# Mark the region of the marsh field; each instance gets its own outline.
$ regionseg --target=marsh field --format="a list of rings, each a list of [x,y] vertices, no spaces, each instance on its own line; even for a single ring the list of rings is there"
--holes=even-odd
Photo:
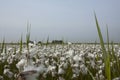
[[[34,43],[36,42],[30,43],[30,34],[29,27],[27,30],[26,39],[26,43],[23,43],[22,38],[22,37],[18,44],[6,44],[4,38],[3,41],[0,45],[1,45],[0,50],[0,80],[120,80],[120,45],[119,43],[109,42],[109,38],[108,29],[107,30],[107,43],[105,44],[103,40],[102,34],[97,19],[95,14],[96,28],[97,26],[98,35],[100,40],[100,44],[96,43],[91,44],[85,43],[77,44],[69,42],[67,43],[62,42],[61,44],[50,44],[48,39],[46,43],[42,44],[43,43]]]
[[[0,80],[18,80],[19,74],[21,74],[23,73],[22,77],[27,79],[28,80],[107,80],[107,76],[105,73],[105,68],[104,55],[101,48],[100,44],[71,44],[73,43],[65,44],[35,44],[29,43],[29,52],[26,44],[22,45],[21,44],[22,48],[20,48],[20,45],[6,45],[3,51],[0,55]],[[113,79],[119,77],[120,73],[120,45],[118,44],[110,44],[109,47],[109,54],[111,75],[109,76],[114,80],[120,80],[118,79]],[[108,46],[106,43],[105,48],[107,52],[108,50]],[[26,74],[23,72],[28,72],[31,71],[31,73],[26,73]]]

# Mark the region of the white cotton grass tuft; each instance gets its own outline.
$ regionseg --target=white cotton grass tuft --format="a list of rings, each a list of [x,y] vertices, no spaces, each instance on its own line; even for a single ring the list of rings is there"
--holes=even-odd
[[[80,66],[80,71],[85,75],[86,75],[88,71],[87,67],[83,64],[81,65]]]
[[[2,78],[4,77],[0,75],[0,80],[5,80]]]
[[[69,42],[66,44],[70,45],[73,43]]]
[[[73,73],[72,78],[76,78],[77,76],[78,75],[74,74]]]
[[[18,79],[19,80],[21,80],[25,78],[25,80],[37,80],[37,77],[39,77],[39,75],[44,73],[46,71],[46,67],[45,69],[44,65],[39,66],[39,67],[32,66],[28,65],[30,66],[24,67],[24,71],[19,74]]]
[[[59,68],[58,73],[60,75],[64,74],[66,72],[61,68]]]
[[[25,66],[23,71],[25,71],[36,70],[36,67],[28,65],[29,66]]]
[[[75,56],[74,55],[74,50],[70,50],[65,53],[71,57]]]
[[[63,68],[66,69],[68,68],[68,62],[66,62],[63,64]]]
[[[58,77],[60,78],[57,80],[66,80],[62,77]]]
[[[78,60],[79,62],[79,56],[77,55],[76,54],[73,58],[73,60],[77,62]]]
[[[30,70],[32,71],[27,71],[21,72],[18,76],[17,80],[37,80],[37,78],[39,75],[39,73],[35,70]]]
[[[9,77],[10,78],[11,78],[15,75],[8,69],[4,69],[4,73],[3,71],[4,75],[5,75]]]
[[[105,80],[105,78],[102,73],[101,75],[99,75],[100,80]]]
[[[19,70],[21,72],[26,64],[27,64],[27,60],[23,59],[21,59],[16,65],[16,66]]]
[[[47,70],[43,64],[39,65],[39,67],[37,67],[33,65],[31,65],[25,66],[23,71],[27,71],[34,70],[38,72],[40,74],[44,73],[45,71],[46,73],[46,69]]]
[[[120,77],[115,77],[117,78],[111,79],[114,80],[120,80]]]

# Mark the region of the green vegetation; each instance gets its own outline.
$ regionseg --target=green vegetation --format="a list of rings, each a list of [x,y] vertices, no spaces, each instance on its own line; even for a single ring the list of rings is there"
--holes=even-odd
[[[107,28],[107,33],[108,47],[108,53],[105,48],[103,39],[102,35],[99,24],[98,23],[97,18],[95,13],[95,19],[98,32],[99,38],[100,38],[100,42],[103,54],[103,58],[105,65],[105,72],[107,79],[107,80],[111,80],[111,75],[110,62],[110,56],[109,53],[110,55],[109,50],[109,39],[108,30]]]
[[[16,77],[12,76],[13,77],[9,77],[8,74],[4,74],[4,70],[6,69],[6,65],[13,74],[18,74],[21,72],[20,71],[18,67],[15,65],[22,59],[27,60],[27,65],[22,65],[25,66],[29,66],[29,63],[33,64],[33,63],[38,66],[44,65],[45,69],[48,69],[48,71],[47,70],[42,72],[39,76],[38,79],[43,80],[57,80],[60,78],[63,80],[111,80],[117,77],[120,77],[120,48],[119,44],[114,44],[112,41],[110,44],[109,37],[108,26],[107,29],[107,44],[105,43],[104,42],[99,24],[97,18],[95,13],[95,20],[99,38],[100,40],[100,44],[97,44],[96,42],[93,44],[64,44],[63,38],[62,41],[53,41],[53,43],[49,44],[49,35],[46,42],[44,45],[40,42],[38,42],[42,45],[39,45],[33,44],[33,48],[29,46],[30,38],[30,29],[31,25],[27,24],[27,28],[26,41],[25,47],[23,47],[23,45],[22,34],[18,45],[12,46],[11,45],[12,49],[8,50],[7,45],[5,45],[5,39],[3,39],[3,41],[1,45],[1,49],[0,58],[1,59],[0,64],[0,76],[4,76],[2,77],[6,80],[16,80]],[[56,43],[61,43],[63,44],[54,44]],[[25,53],[26,49],[28,51]],[[22,68],[19,68],[23,70],[23,66]],[[42,60],[40,63],[39,60]],[[32,63],[31,62],[29,61],[34,61]],[[49,71],[48,67],[49,68],[51,69]],[[48,62],[44,62],[48,60]],[[31,56],[29,55],[34,54]]]

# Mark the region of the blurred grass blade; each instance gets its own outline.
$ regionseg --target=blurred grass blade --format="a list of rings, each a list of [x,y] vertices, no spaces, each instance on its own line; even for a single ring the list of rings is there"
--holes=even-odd
[[[92,74],[88,68],[88,73],[89,73],[93,80],[96,80]]]
[[[3,38],[2,46],[1,53],[3,53],[5,45],[5,38]]]
[[[7,47],[8,46],[4,45],[5,51],[6,54],[7,52]]]
[[[23,41],[22,40],[22,36],[21,34],[20,46],[20,54],[22,54],[22,47]]]
[[[29,48],[30,37],[30,33],[31,23],[30,26],[28,22],[27,25],[27,29],[26,40],[27,52],[29,54],[26,55],[27,59],[27,65],[30,63],[29,56],[30,55]]]
[[[107,28],[107,39],[108,51],[110,51],[109,42],[109,37],[108,26],[106,24]]]
[[[102,35],[99,24],[98,25],[98,21],[96,15],[97,14],[93,14],[95,15],[95,19],[98,33],[100,41],[100,43],[102,50],[103,54],[103,58],[105,65],[105,72],[107,79],[107,80],[111,80],[111,76],[110,65],[110,58],[109,53],[107,53],[105,48],[103,39]]]
[[[48,35],[46,45],[50,44],[49,43],[49,37]]]
[[[102,35],[99,24],[98,23],[97,18],[95,13],[95,18],[97,29],[100,41],[101,49],[102,47],[103,55],[105,55],[107,55],[103,53],[107,53],[106,52],[105,47],[104,48],[104,43]],[[105,57],[106,56],[104,56],[104,57]]]
[[[29,45],[30,37],[30,33],[31,23],[30,26],[28,22],[27,24],[27,30],[26,39],[26,43],[28,51],[29,51]]]
[[[108,25],[107,27],[107,39],[108,49],[108,53],[106,53],[107,55],[106,67],[107,69],[106,68],[107,72],[107,75],[109,75],[109,79],[111,79],[111,74],[110,61],[110,53],[109,40],[109,36]]]
[[[64,45],[64,37],[62,37],[62,45]]]
[[[16,54],[16,45],[14,48],[14,54]]]

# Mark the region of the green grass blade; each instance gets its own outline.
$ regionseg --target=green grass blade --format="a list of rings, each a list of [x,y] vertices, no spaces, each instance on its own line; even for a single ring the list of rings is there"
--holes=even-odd
[[[102,35],[99,24],[98,25],[98,21],[95,13],[95,19],[98,33],[100,41],[100,43],[102,50],[103,54],[103,58],[105,65],[105,72],[107,79],[107,80],[111,80],[111,76],[110,65],[110,58],[109,53],[107,53],[105,48],[103,39]]]
[[[95,80],[96,80],[92,73],[91,73],[89,69],[88,68],[88,72],[92,79]]]
[[[106,53],[105,46],[104,48],[104,43],[102,35],[99,24],[98,25],[98,21],[95,13],[95,18],[97,29],[100,41],[100,44],[103,51],[103,53]],[[104,54],[103,54],[103,55],[104,55]]]
[[[1,53],[3,53],[5,45],[5,38],[3,38],[2,46]]]
[[[29,53],[30,55],[29,48],[30,37],[30,33],[31,23],[30,26],[27,22],[27,29],[26,40],[27,52],[28,50],[27,54],[28,53],[26,57],[27,57],[27,64],[29,64],[30,63],[29,58]]]
[[[6,54],[7,52],[7,47],[8,46],[4,45],[5,51]]]
[[[28,51],[29,51],[29,45],[30,37],[30,33],[31,23],[30,26],[27,22],[27,30],[26,39],[26,43]]]
[[[22,40],[22,36],[21,34],[20,46],[20,54],[22,54],[22,47],[23,41]]]
[[[110,52],[109,41],[109,37],[108,26],[107,27],[107,38],[108,50],[107,57],[106,66],[107,70],[106,68],[107,72],[107,75],[109,75],[109,79],[111,79],[111,74],[110,61]]]
[[[46,45],[50,44],[49,43],[49,37],[48,35]]]
[[[14,54],[16,54],[16,45],[14,48]]]
[[[108,51],[110,51],[109,42],[109,37],[108,26],[107,27],[107,39]]]

